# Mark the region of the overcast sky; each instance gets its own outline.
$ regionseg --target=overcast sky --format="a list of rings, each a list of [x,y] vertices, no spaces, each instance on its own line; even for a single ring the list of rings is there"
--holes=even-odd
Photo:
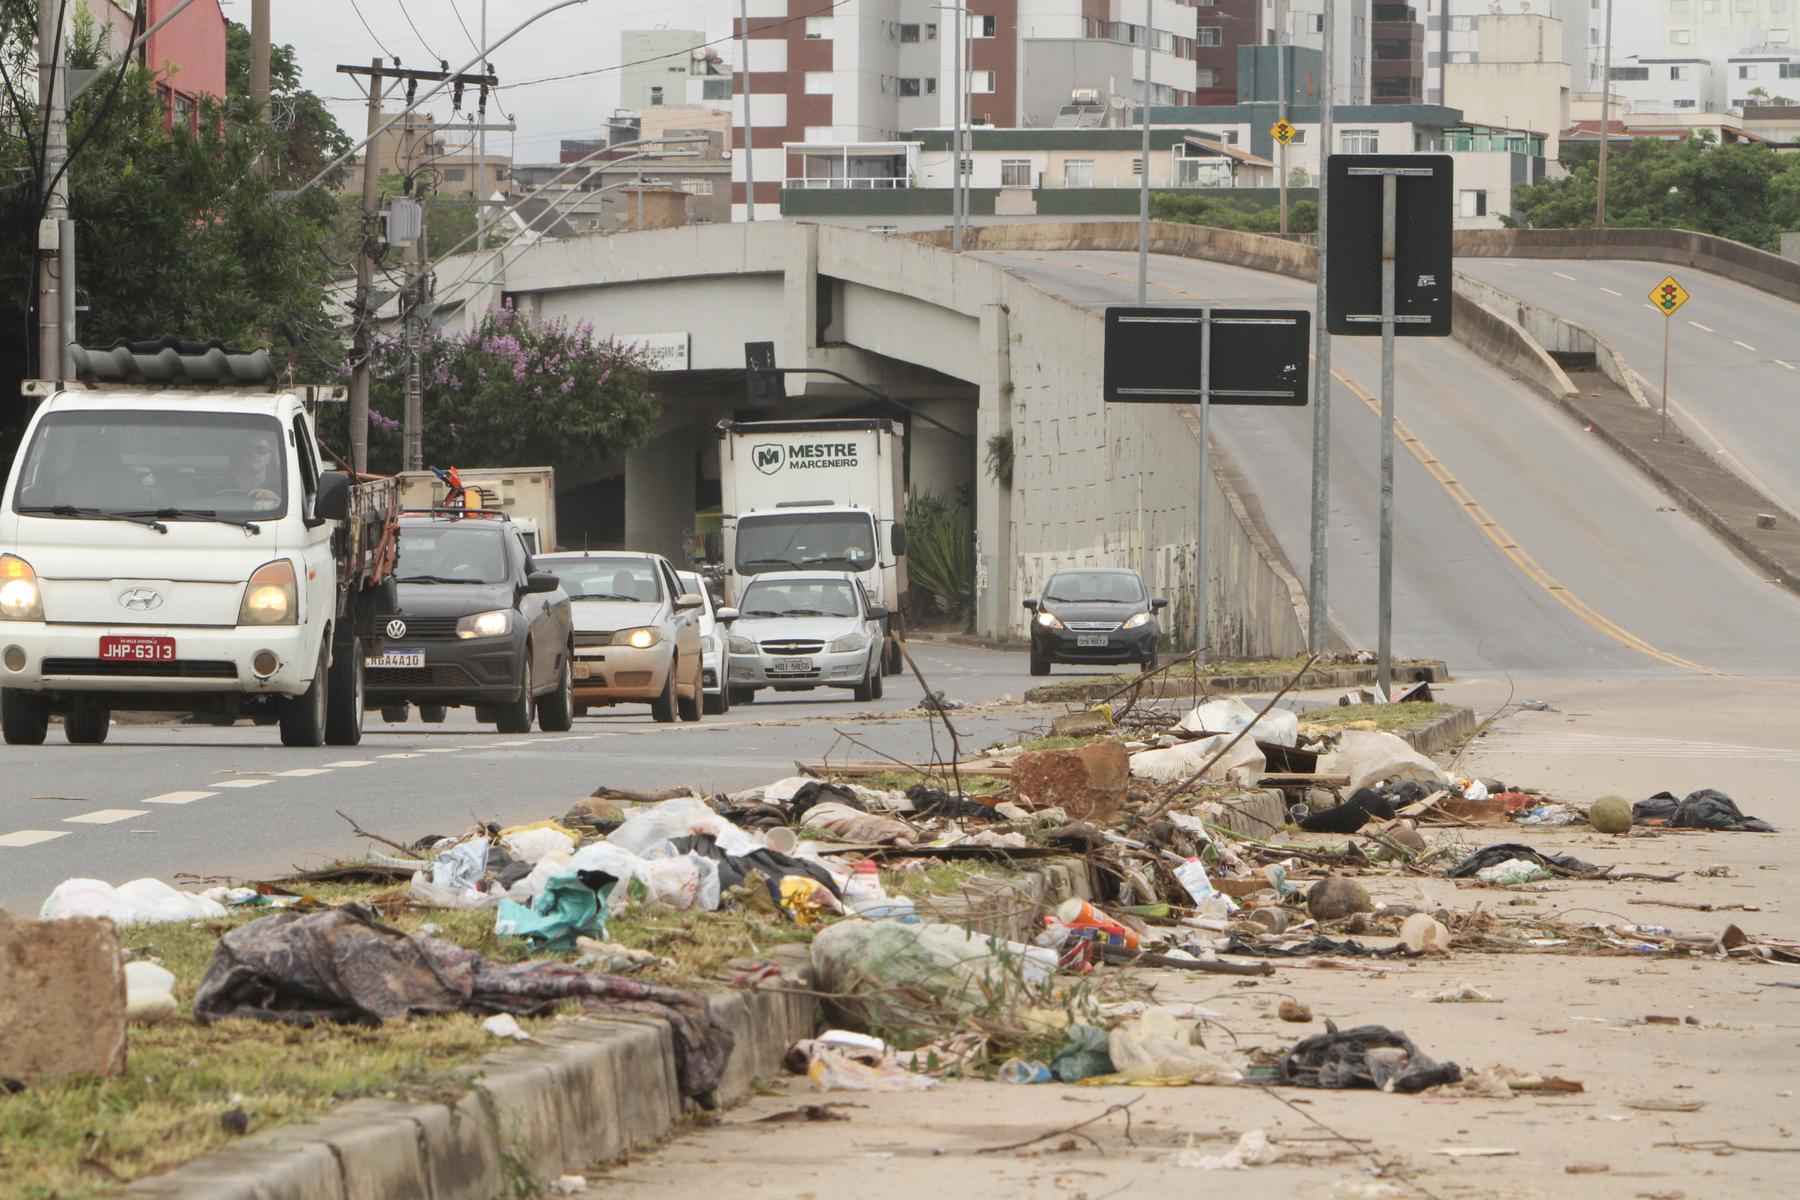
[[[717,38],[730,33],[725,0],[589,0],[547,16],[492,53],[491,60],[503,87],[498,101],[518,122],[517,134],[489,133],[489,152],[512,153],[515,162],[556,161],[561,138],[599,134],[618,97],[617,70],[533,85],[528,80],[619,65],[621,30],[665,27],[702,30]],[[274,43],[293,45],[308,88],[327,99],[339,123],[359,141],[365,129],[365,105],[352,78],[335,73],[339,63],[368,64],[372,56],[397,56],[405,66],[427,68],[447,58],[453,71],[474,57],[483,0],[282,0],[272,5]],[[489,40],[494,41],[553,0],[487,0]],[[225,0],[224,9],[229,19],[249,24],[250,0]],[[425,107],[439,120],[451,119],[448,92]],[[489,123],[504,123],[504,117],[490,104]],[[464,112],[472,111],[476,100],[471,92]]]

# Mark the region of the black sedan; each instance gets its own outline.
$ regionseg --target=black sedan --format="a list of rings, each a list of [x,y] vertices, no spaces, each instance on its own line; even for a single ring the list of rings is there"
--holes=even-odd
[[[397,579],[401,612],[387,625],[383,653],[365,660],[367,703],[390,721],[404,721],[415,703],[427,722],[443,721],[447,707],[475,706],[478,721],[493,722],[502,733],[529,732],[534,713],[542,730],[561,732],[572,727],[572,606],[556,575],[536,571],[517,528],[500,514],[463,516],[439,513],[402,515]]]
[[[1166,599],[1152,599],[1138,572],[1127,569],[1083,569],[1058,572],[1046,583],[1041,599],[1024,600],[1024,607],[1034,614],[1030,627],[1030,671],[1033,676],[1049,675],[1051,663],[1106,665],[1138,663],[1145,672],[1155,668],[1161,630],[1156,614],[1168,605]]]

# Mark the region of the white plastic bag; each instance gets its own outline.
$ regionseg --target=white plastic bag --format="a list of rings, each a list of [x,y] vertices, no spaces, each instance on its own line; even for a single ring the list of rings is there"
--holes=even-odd
[[[641,856],[665,841],[691,834],[711,835],[723,851],[732,856],[748,855],[761,847],[755,838],[717,814],[702,801],[694,797],[680,797],[633,811],[620,826],[608,836],[607,842]]]
[[[1229,1063],[1191,1042],[1191,1026],[1166,1009],[1151,1009],[1140,1017],[1117,1026],[1109,1035],[1108,1049],[1117,1073],[1132,1079],[1169,1078],[1191,1078],[1193,1082],[1203,1084],[1238,1083],[1242,1078],[1241,1073]]]
[[[133,961],[125,965],[127,993],[127,1019],[134,1022],[149,1023],[163,1020],[175,1015],[177,1010],[173,992],[176,976],[161,966],[147,961]]]
[[[448,887],[440,885],[422,872],[414,872],[408,887],[408,899],[425,907],[453,910],[477,910],[496,906],[502,897],[499,893],[485,893],[473,887]]]
[[[646,871],[651,899],[681,911],[693,910],[700,903],[701,877],[696,864],[698,857],[690,855],[652,860],[647,864]]]
[[[566,857],[574,852],[575,842],[565,834],[549,828],[539,828],[519,831],[502,838],[502,844],[517,860],[535,865],[550,855],[559,854]]]
[[[51,920],[75,917],[104,917],[121,926],[145,923],[175,922],[224,918],[228,913],[222,905],[203,896],[181,892],[156,879],[145,878],[131,881],[116,888],[100,880],[88,879],[70,879],[56,887],[40,908],[40,920]]]
[[[1188,779],[1231,741],[1232,735],[1218,735],[1166,749],[1149,750],[1133,755],[1129,761],[1132,776],[1164,784],[1176,783]],[[1206,771],[1204,779],[1254,785],[1267,767],[1265,756],[1252,737],[1246,735]]]
[[[1242,729],[1255,726],[1248,738],[1289,747],[1297,745],[1299,717],[1290,710],[1276,708],[1258,719],[1256,710],[1234,696],[1207,701],[1191,710],[1177,726],[1185,732],[1234,735]]]
[[[489,844],[485,837],[474,837],[446,849],[437,856],[431,866],[431,883],[438,888],[453,891],[472,891],[486,872]]]
[[[1349,775],[1351,792],[1383,780],[1394,782],[1413,780],[1432,788],[1447,788],[1451,781],[1443,770],[1400,737],[1387,732],[1364,730],[1344,730],[1336,749],[1320,757],[1314,769],[1320,774]]]

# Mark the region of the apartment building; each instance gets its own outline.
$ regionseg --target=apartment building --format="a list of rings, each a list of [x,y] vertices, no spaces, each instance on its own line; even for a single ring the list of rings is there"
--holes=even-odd
[[[1371,60],[1372,102],[1379,104],[1422,104],[1424,97],[1424,29],[1413,6],[1394,0],[1377,0],[1372,9],[1373,21],[1371,28]]]
[[[781,185],[810,147],[860,146],[877,148],[870,162],[903,131],[952,125],[957,28],[962,28],[968,122],[997,127],[1051,126],[1076,94],[1092,95],[1103,115],[1142,101],[1146,44],[1152,103],[1189,104],[1196,98],[1199,53],[1225,47],[1227,27],[1252,0],[1229,0],[1223,5],[1173,0],[933,0],[866,0],[820,15],[817,0],[748,0],[747,51],[732,48],[738,72],[733,81],[734,149],[742,152],[745,111],[752,131],[749,154],[733,154],[734,220],[745,217],[746,179],[753,177],[757,218],[779,218]]]
[[[1571,92],[1599,91],[1604,52],[1605,0],[1420,0],[1420,14],[1424,17],[1425,91],[1427,101],[1460,105],[1462,97],[1444,91],[1443,68],[1446,63],[1461,65],[1477,64],[1490,49],[1481,45],[1480,24],[1481,17],[1531,15],[1554,18],[1561,23],[1561,61],[1567,64]],[[1654,3],[1658,0],[1612,0],[1619,10],[1615,14],[1614,63],[1620,62],[1623,44],[1622,31],[1635,23],[1626,5]]]
[[[1558,158],[1560,133],[1571,126],[1570,68],[1562,57],[1566,43],[1561,21],[1537,14],[1499,14],[1477,17],[1476,27],[1482,49],[1476,61],[1450,64],[1443,72],[1450,92],[1467,120],[1497,127],[1527,129],[1547,134],[1550,158]]]

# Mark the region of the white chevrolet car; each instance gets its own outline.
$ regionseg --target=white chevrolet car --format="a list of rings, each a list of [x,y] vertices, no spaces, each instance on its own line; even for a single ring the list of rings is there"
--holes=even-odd
[[[678,584],[689,594],[698,595],[704,600],[704,608],[697,611],[702,647],[702,681],[705,709],[708,714],[723,714],[730,709],[730,693],[725,681],[725,668],[728,657],[726,642],[729,625],[737,618],[736,610],[720,606],[703,579],[697,572],[677,571]]]
[[[859,702],[882,697],[882,624],[887,615],[885,608],[871,604],[858,578],[850,573],[797,571],[760,574],[745,585],[737,606],[739,615],[729,634],[731,700],[740,703],[751,701],[758,690],[803,691],[823,686],[851,689]]]

